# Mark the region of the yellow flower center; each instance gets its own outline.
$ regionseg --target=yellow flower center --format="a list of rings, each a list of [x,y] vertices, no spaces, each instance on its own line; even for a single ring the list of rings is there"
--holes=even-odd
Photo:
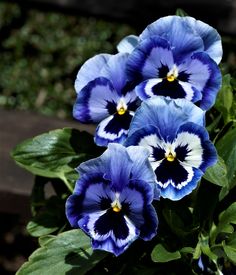
[[[118,112],[119,115],[121,115],[125,114],[126,111],[124,107],[120,107],[122,108],[119,108],[117,112]]]
[[[170,82],[172,82],[176,79],[174,75],[172,74],[167,76],[167,80]]]
[[[167,157],[165,158],[169,161],[172,162],[176,159],[175,158],[172,153],[169,153]]]
[[[121,206],[120,208],[117,204],[111,208],[114,210],[112,211],[116,212],[120,212],[121,210]]]

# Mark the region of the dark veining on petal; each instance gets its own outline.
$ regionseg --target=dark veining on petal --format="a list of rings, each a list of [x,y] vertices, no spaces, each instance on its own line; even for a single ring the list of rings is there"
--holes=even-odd
[[[179,160],[183,162],[184,161],[186,157],[189,152],[188,147],[187,145],[183,146],[178,146],[175,150],[178,161]]]
[[[176,158],[173,162],[171,162],[166,159],[164,159],[161,163],[159,167],[157,167],[155,171],[156,175],[158,181],[162,182],[163,184],[167,182],[168,180],[172,180],[175,185],[176,186],[187,180],[188,176],[188,173],[184,168],[179,162]]]
[[[107,101],[106,109],[107,109],[109,114],[112,115],[116,113],[117,112],[116,107],[117,104],[116,103],[112,101],[113,102]]]
[[[116,113],[113,118],[106,126],[104,130],[108,133],[119,135],[117,134],[122,130],[120,129],[128,130],[129,128],[132,117],[129,113],[130,112],[126,112],[122,115],[120,115]]]
[[[157,74],[158,78],[165,78],[167,75],[169,71],[169,69],[167,65],[163,65],[163,63],[159,69],[158,67],[158,76]]]
[[[99,217],[97,221],[95,222],[94,227],[95,232],[99,234],[100,235],[104,235],[108,233],[112,230],[117,240],[118,239],[125,239],[128,237],[129,233],[129,229],[126,223],[124,216],[128,210],[128,205],[122,203],[122,207],[121,211],[117,212],[113,211],[113,209],[109,208],[106,213]]]
[[[165,150],[161,149],[163,148],[157,147],[152,147],[153,149],[152,157],[157,161],[162,160],[164,157],[165,159]]]
[[[157,84],[152,87],[152,91],[154,95],[168,96],[175,99],[178,98],[184,98],[186,97],[186,93],[182,87],[178,82],[178,80],[175,80],[171,82],[166,79],[163,79],[162,82],[161,82]]]
[[[189,80],[190,74],[189,74],[184,71],[180,72],[179,72],[178,76],[178,80],[185,82],[188,82]]]

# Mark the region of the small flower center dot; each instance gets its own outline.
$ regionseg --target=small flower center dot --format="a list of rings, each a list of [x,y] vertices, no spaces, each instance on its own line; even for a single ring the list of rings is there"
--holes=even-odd
[[[169,153],[167,157],[165,158],[169,161],[172,162],[176,159],[175,158],[172,153]]]
[[[176,79],[174,75],[170,74],[172,75],[168,75],[167,78],[167,80],[170,82],[172,82]]]
[[[120,212],[121,211],[121,207],[117,206],[119,205],[114,205],[116,206],[112,207],[113,211],[116,212]]]
[[[125,114],[126,111],[124,107],[122,107],[117,111],[119,115],[121,115]]]

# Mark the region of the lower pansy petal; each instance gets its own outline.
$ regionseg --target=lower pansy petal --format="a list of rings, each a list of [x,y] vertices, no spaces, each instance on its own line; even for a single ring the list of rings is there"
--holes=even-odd
[[[160,182],[157,177],[157,184],[159,185],[160,189],[161,197],[176,201],[181,199],[185,196],[191,193],[197,186],[197,185],[203,174],[203,172],[199,169],[194,168],[186,166],[184,168],[183,165],[181,169],[181,173],[175,178],[178,172],[175,168],[174,170],[169,177],[166,174],[165,176],[169,179],[165,182]],[[163,174],[166,172],[162,172],[162,175],[161,180],[163,180]],[[160,169],[156,170],[156,176],[159,171],[159,170]]]
[[[121,143],[126,139],[131,120],[133,116],[131,112],[126,112],[126,113],[122,115],[116,114],[105,119],[99,124],[96,130],[95,141],[96,144],[100,146],[107,146],[109,142]]]
[[[105,213],[101,215],[97,214],[93,214],[89,216],[89,220],[87,224],[88,231],[87,233],[91,236],[93,240],[92,244],[94,249],[101,249],[113,253],[117,256],[122,253],[127,249],[130,243],[137,239],[139,235],[139,231],[131,221],[125,216],[120,212],[114,212],[111,208],[105,212]]]

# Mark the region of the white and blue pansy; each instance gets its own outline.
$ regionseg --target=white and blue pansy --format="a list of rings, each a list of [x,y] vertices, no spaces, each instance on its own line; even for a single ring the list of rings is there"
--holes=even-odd
[[[138,98],[133,88],[126,78],[125,69],[128,54],[117,54],[115,55],[101,55],[85,63],[84,67],[81,68],[78,74],[75,85],[77,93],[77,98],[73,110],[73,116],[81,122],[84,123],[99,123],[96,130],[95,141],[97,145],[104,146],[111,142],[121,143],[126,138],[130,123],[131,120],[139,102]],[[88,75],[86,75],[86,71],[88,71]]]
[[[209,139],[209,136],[205,128],[199,124],[195,123],[190,120],[186,122],[186,117],[182,120],[177,118],[180,113],[168,112],[168,110],[171,105],[169,104],[165,113],[162,112],[158,113],[158,117],[154,118],[156,113],[152,112],[152,120],[149,120],[150,123],[145,126],[141,127],[135,122],[136,118],[134,116],[135,127],[131,125],[132,131],[125,143],[126,146],[135,145],[142,146],[149,149],[149,160],[156,175],[157,186],[160,188],[161,196],[173,200],[179,200],[193,191],[197,186],[198,182],[207,168],[215,163],[217,159],[216,149]],[[139,116],[138,121],[142,121],[142,112],[140,112],[141,106],[135,116]],[[168,127],[168,124],[175,124],[173,127]],[[189,102],[187,103],[191,105],[193,103]]]
[[[117,256],[124,252],[132,242],[139,237],[145,240],[151,240],[156,234],[158,222],[156,213],[154,208],[151,204],[154,198],[155,176],[148,160],[148,150],[141,147],[134,147],[126,148],[119,144],[109,144],[108,148],[102,156],[96,159],[93,159],[81,164],[78,170],[80,177],[75,186],[74,192],[68,199],[66,205],[66,215],[71,225],[76,228],[80,227],[83,231],[91,237],[93,249],[101,249],[113,253]]]
[[[147,26],[140,36],[140,41],[145,39],[156,35],[168,40],[171,45],[176,56],[190,54],[194,52],[206,52],[218,65],[220,62],[223,54],[221,37],[216,29],[201,21],[189,16],[182,17],[178,16],[167,16],[159,19]]]
[[[166,40],[157,36],[153,36],[140,42],[129,56],[127,63],[127,72],[129,80],[137,83],[135,90],[140,99],[144,100],[155,95],[166,96],[173,98],[184,98],[195,103],[198,102],[199,106],[204,110],[207,110],[214,104],[216,96],[220,88],[222,76],[217,64],[204,52],[197,52],[190,55],[176,55],[170,43]]]
[[[146,39],[154,36],[158,36],[167,40],[170,44],[175,56],[186,56],[195,52],[206,52],[218,65],[220,62],[223,54],[221,37],[220,36],[216,29],[201,21],[189,16],[182,17],[178,16],[167,16],[159,19],[147,26],[141,34],[140,36],[129,35],[121,40],[117,47],[119,52],[126,52],[131,53],[134,48],[142,41]]]

